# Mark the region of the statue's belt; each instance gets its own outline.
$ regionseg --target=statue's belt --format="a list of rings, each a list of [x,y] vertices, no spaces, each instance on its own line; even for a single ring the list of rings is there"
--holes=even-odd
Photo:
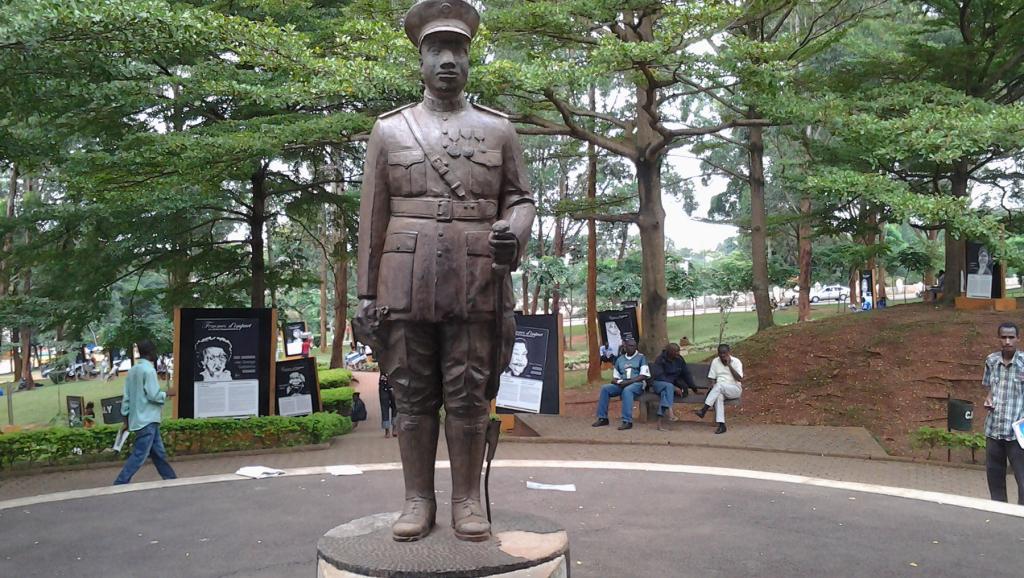
[[[432,219],[442,221],[460,220],[483,221],[494,219],[497,213],[497,203],[490,200],[464,201],[455,201],[448,199],[415,199],[393,198],[389,201],[392,216]]]

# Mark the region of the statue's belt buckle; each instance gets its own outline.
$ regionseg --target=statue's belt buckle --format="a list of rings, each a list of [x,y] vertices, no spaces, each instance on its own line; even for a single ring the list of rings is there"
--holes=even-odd
[[[449,200],[439,200],[437,203],[437,208],[435,218],[437,221],[450,222],[453,218],[453,213],[452,202]]]

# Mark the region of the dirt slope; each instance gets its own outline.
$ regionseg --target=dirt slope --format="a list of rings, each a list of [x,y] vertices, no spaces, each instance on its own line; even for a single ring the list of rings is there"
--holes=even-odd
[[[997,324],[1008,319],[1024,326],[1024,312],[966,312],[915,303],[878,311],[845,315],[820,321],[773,328],[736,345],[735,352],[745,362],[747,382],[742,407],[735,412],[737,419],[760,423],[778,423],[802,425],[862,425],[872,432],[892,453],[911,455],[909,434],[922,426],[946,427],[946,401],[932,398],[951,395],[975,402],[974,431],[983,431],[985,390],[981,387],[982,361],[987,354],[998,349]]]

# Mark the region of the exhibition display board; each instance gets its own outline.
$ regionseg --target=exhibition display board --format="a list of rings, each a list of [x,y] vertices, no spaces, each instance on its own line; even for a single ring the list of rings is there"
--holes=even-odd
[[[302,336],[306,331],[306,324],[304,321],[286,322],[283,331],[284,351],[285,357],[298,357],[302,356],[303,340]]]
[[[238,417],[273,415],[275,409],[274,398],[275,365],[277,338],[276,312],[271,309],[175,309],[174,340],[175,380],[179,393],[176,399],[175,418]]]
[[[550,414],[561,414],[563,399],[561,388],[563,377],[562,325],[560,315],[524,315],[516,313],[516,336],[509,365],[500,377],[500,385],[495,404],[499,413],[524,412]]]
[[[298,416],[307,415],[322,410],[318,375],[315,358],[301,358],[278,361],[275,365],[275,392],[276,414],[283,416]]]
[[[598,311],[598,323],[601,340],[606,344],[611,351],[617,354],[620,350],[623,341],[627,338],[633,338],[639,345],[640,339],[638,316],[636,307],[624,307],[622,310]]]

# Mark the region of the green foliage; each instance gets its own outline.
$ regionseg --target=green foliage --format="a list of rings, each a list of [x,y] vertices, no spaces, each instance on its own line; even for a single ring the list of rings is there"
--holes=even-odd
[[[348,387],[337,387],[339,388],[321,390],[321,400],[324,411],[347,416],[351,413],[354,388]]]
[[[296,417],[268,416],[243,419],[174,419],[165,421],[161,426],[162,438],[169,455],[177,455],[271,448],[323,443],[332,437],[344,434],[351,430],[351,421],[346,417],[332,413],[317,413],[310,416]],[[129,438],[119,456],[109,449],[113,444],[118,427],[101,425],[90,429],[76,428],[57,428],[0,435],[0,468],[64,464],[84,461],[113,460],[125,457],[130,451],[133,438]]]
[[[927,447],[929,460],[932,452],[937,446],[952,449],[962,448],[971,450],[972,462],[974,462],[976,450],[986,447],[985,435],[981,433],[963,432],[959,433],[949,432],[943,429],[931,427],[922,427],[910,434],[913,446],[918,448]]]
[[[320,370],[318,373],[321,390],[325,390],[337,388],[343,388],[349,386],[353,376],[351,370],[340,368],[335,369],[328,369]]]

